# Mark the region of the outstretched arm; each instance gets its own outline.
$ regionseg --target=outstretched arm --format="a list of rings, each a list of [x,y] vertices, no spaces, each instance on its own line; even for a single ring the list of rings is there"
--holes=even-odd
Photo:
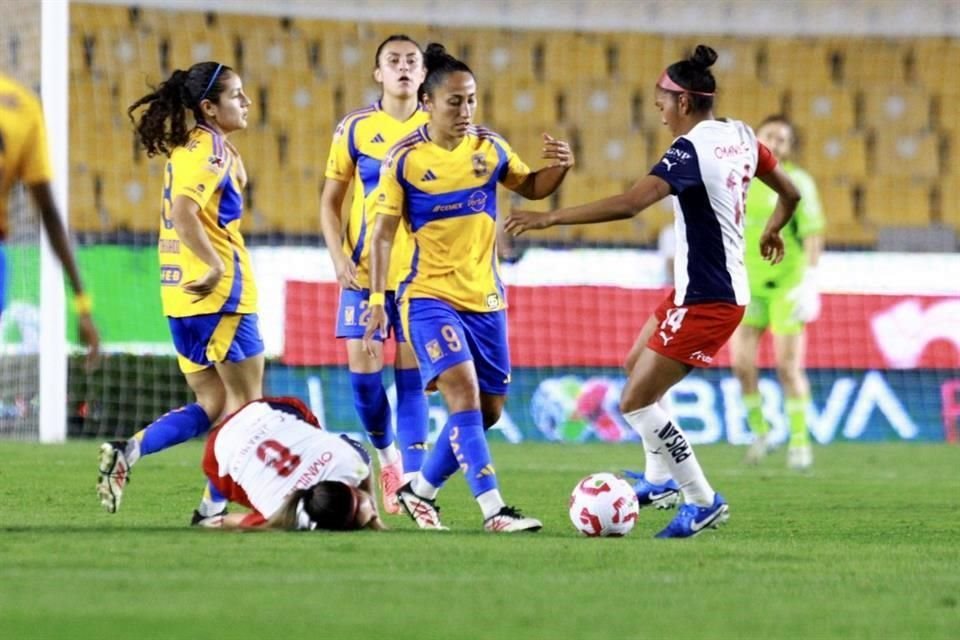
[[[670,185],[657,176],[647,175],[640,179],[626,192],[579,206],[560,209],[545,213],[515,210],[508,215],[505,227],[511,234],[518,235],[528,230],[546,228],[557,225],[591,224],[629,218],[670,194]]]
[[[543,137],[543,158],[552,161],[548,166],[530,174],[526,178],[519,186],[514,189],[515,193],[529,200],[540,200],[553,194],[562,182],[568,170],[574,166],[575,162],[574,156],[569,145],[566,141],[556,139],[544,132]]]

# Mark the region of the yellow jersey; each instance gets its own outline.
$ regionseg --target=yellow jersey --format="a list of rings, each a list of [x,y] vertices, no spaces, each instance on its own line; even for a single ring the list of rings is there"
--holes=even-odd
[[[512,150],[508,143],[496,133],[481,127],[470,127],[461,143],[454,149],[449,151],[431,142],[425,124],[392,148],[383,162],[376,199],[375,214],[403,216],[404,224],[413,235],[415,248],[398,292],[398,298],[432,298],[446,301],[458,310],[484,312],[506,309],[505,291],[501,279],[496,251],[497,183],[514,191],[532,171]]]
[[[0,75],[0,241],[6,237],[8,230],[8,201],[11,189],[19,181],[32,185],[52,180],[42,108],[35,94],[7,76]]]
[[[239,229],[243,210],[243,176],[239,159],[226,145],[223,136],[201,123],[191,131],[187,145],[174,148],[165,167],[162,203],[162,218],[159,237],[159,255],[161,267],[161,291],[164,314],[171,317],[183,317],[217,313],[255,313],[257,309],[257,293],[250,256]],[[215,250],[225,265],[224,275],[213,293],[200,300],[182,290],[183,284],[201,278],[210,268],[181,242],[170,216],[173,201],[181,195],[191,199],[200,207],[199,218]]]
[[[350,113],[339,123],[332,141],[325,174],[326,178],[344,182],[355,181],[353,198],[343,244],[343,248],[357,266],[357,278],[363,287],[369,287],[369,247],[375,220],[372,212],[371,197],[378,183],[381,163],[386,153],[393,145],[429,120],[429,114],[419,108],[405,121],[396,120],[385,112],[378,101],[370,106]],[[392,250],[387,285],[387,290],[395,290],[404,273],[401,265],[408,265],[413,251],[413,241],[402,227],[397,233]]]

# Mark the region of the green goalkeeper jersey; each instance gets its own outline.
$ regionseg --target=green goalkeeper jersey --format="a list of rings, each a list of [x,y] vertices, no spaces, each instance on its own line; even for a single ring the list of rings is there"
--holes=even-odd
[[[798,188],[802,198],[790,222],[781,232],[785,248],[784,259],[778,264],[774,265],[762,258],[760,251],[760,237],[776,207],[777,193],[757,178],[752,181],[747,193],[745,224],[745,264],[752,295],[769,295],[773,291],[791,289],[802,280],[807,262],[803,241],[806,237],[821,233],[825,223],[821,205],[814,181],[809,174],[792,163],[784,162],[779,165]]]

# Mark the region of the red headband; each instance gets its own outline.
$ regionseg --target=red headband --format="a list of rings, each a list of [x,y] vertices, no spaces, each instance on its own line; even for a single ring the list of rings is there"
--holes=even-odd
[[[713,97],[716,93],[712,92],[703,92],[690,90],[683,87],[676,83],[669,75],[665,69],[657,83],[657,86],[662,89],[667,91],[681,93],[686,93],[703,96]]]

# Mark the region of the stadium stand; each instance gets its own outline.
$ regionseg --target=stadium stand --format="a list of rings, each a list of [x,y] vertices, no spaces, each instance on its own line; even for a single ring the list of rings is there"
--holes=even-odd
[[[634,33],[510,31],[392,23],[358,23],[227,14],[186,14],[118,6],[75,4],[71,10],[71,45],[70,90],[73,103],[95,106],[74,111],[78,126],[71,127],[71,178],[77,197],[73,225],[80,232],[150,231],[149,216],[135,211],[153,211],[154,185],[144,167],[130,165],[131,137],[123,108],[172,68],[211,58],[231,62],[242,74],[255,105],[255,123],[239,143],[258,150],[245,155],[253,178],[249,194],[256,201],[253,233],[318,234],[318,197],[325,151],[335,123],[348,110],[376,98],[376,86],[362,81],[372,71],[371,51],[384,33],[404,32],[422,41],[441,40],[473,66],[482,87],[480,121],[503,133],[529,163],[537,163],[540,131],[559,132],[574,138],[580,163],[561,199],[592,197],[642,175],[671,140],[652,108],[653,80],[666,64],[696,44],[693,38]],[[831,246],[872,247],[878,227],[891,224],[920,226],[941,220],[956,227],[955,203],[960,132],[960,87],[945,81],[943,69],[960,67],[960,44],[944,38],[716,38],[709,39],[721,56],[715,69],[721,83],[716,112],[756,123],[770,113],[785,112],[797,123],[802,139],[799,160],[819,180],[829,222],[828,241]],[[623,223],[574,232],[559,230],[541,237],[547,243],[652,244],[656,233]],[[118,66],[128,70],[114,87],[106,70]]]

